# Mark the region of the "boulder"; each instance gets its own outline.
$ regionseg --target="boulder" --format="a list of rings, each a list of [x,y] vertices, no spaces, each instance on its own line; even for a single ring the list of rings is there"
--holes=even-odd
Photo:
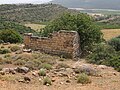
[[[29,68],[25,67],[18,67],[14,70],[16,70],[16,72],[21,73],[28,73],[29,72]]]

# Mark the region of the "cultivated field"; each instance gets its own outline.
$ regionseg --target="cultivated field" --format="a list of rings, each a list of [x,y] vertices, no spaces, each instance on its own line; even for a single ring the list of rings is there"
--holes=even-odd
[[[38,31],[45,27],[45,25],[39,24],[25,24],[25,26],[30,27],[35,30]]]
[[[106,29],[102,30],[102,31],[104,35],[104,39],[109,40],[112,38],[116,37],[120,35],[120,29]]]

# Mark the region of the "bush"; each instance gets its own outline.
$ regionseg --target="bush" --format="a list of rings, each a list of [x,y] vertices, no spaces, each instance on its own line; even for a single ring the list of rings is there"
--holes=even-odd
[[[42,63],[44,64],[41,64],[40,68],[47,69],[48,70],[52,69],[52,65],[46,63]]]
[[[52,85],[52,82],[50,78],[46,77],[45,79],[44,77],[43,84],[44,85],[48,85],[46,84]]]
[[[63,14],[61,17],[60,17],[54,20],[44,28],[44,29],[41,33],[42,36],[48,36],[50,32],[51,33],[55,31],[64,30],[70,31],[71,30],[77,31],[79,34],[81,39],[80,41],[81,49],[84,50],[86,46],[87,47],[91,46],[95,43],[101,42],[102,38],[102,34],[99,28],[96,26],[95,25],[91,17],[90,17],[86,14],[81,14],[83,13],[75,15],[68,13]]]
[[[20,48],[19,46],[13,46],[11,48],[10,46],[10,50],[13,52],[15,52],[21,49]]]
[[[100,44],[95,47],[94,48],[92,52],[88,57],[88,62],[96,64],[100,64],[114,67],[115,69],[119,71],[120,67],[120,54],[114,50],[111,46],[104,44]]]
[[[10,50],[6,49],[0,49],[0,54],[5,54],[10,53]]]
[[[91,81],[88,76],[89,75],[87,75],[84,73],[83,73],[79,75],[77,79],[77,83],[86,84],[91,83]]]
[[[21,34],[19,34],[13,30],[1,30],[0,33],[0,40],[3,40],[6,44],[7,42],[14,43],[20,43],[22,40],[21,36],[19,35]]]
[[[38,74],[40,76],[46,76],[46,71],[43,69],[41,69]]]
[[[70,68],[70,66],[64,63],[59,63],[56,67],[57,69],[64,68]]]
[[[26,61],[22,60],[16,60],[14,63],[14,65],[25,65]]]
[[[115,38],[111,39],[108,43],[110,45],[117,51],[120,51],[120,38]]]

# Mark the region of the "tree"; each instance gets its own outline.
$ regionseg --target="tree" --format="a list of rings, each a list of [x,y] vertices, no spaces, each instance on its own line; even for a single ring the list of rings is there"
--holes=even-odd
[[[80,36],[80,41],[81,49],[84,50],[85,50],[86,46],[87,48],[89,47],[95,43],[97,43],[101,41],[102,39],[102,34],[99,28],[96,26],[95,25],[92,19],[92,18],[85,14],[80,13],[82,14],[73,15],[69,13],[66,13],[61,16],[62,17],[57,18],[49,23],[44,29],[43,31],[42,29],[41,36],[48,36],[48,34],[54,32],[52,31],[67,30],[73,30],[78,32]]]
[[[0,40],[6,42],[15,43],[19,43],[23,40],[22,39],[19,33],[18,33],[13,30],[1,30],[0,33]]]

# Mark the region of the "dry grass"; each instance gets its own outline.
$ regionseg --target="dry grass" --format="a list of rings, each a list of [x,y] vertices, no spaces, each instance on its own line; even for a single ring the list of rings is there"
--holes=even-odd
[[[120,35],[120,29],[106,29],[102,30],[102,31],[104,35],[104,39],[106,40],[110,40],[112,38],[116,37]]]
[[[41,29],[45,27],[45,25],[37,24],[25,24],[26,27],[30,27],[35,30],[38,31]]]

